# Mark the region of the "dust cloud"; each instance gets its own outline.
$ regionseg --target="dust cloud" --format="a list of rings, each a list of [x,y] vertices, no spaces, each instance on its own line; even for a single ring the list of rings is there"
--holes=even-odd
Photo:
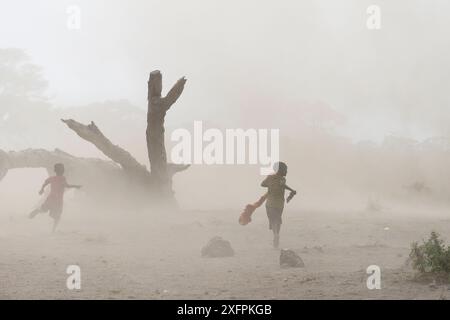
[[[0,298],[9,299],[118,299],[283,299],[442,298],[442,292],[412,281],[413,272],[406,264],[411,242],[423,239],[433,229],[447,236],[450,225],[450,114],[448,89],[450,62],[447,14],[450,4],[439,0],[432,7],[424,1],[377,1],[382,13],[381,30],[368,30],[366,25],[368,1],[222,1],[85,1],[2,1],[0,16],[0,177]],[[195,165],[175,175],[172,183],[177,206],[169,209],[152,203],[156,200],[119,174],[107,176],[92,171],[67,169],[67,182],[84,186],[79,190],[67,190],[64,199],[64,211],[56,233],[51,233],[51,219],[46,213],[29,220],[28,214],[46,199],[37,193],[50,172],[43,168],[23,166],[9,170],[3,152],[31,149],[61,150],[76,157],[110,160],[94,146],[78,136],[59,119],[74,119],[86,125],[93,120],[107,138],[129,152],[137,161],[149,168],[146,142],[148,73],[159,68],[163,74],[163,93],[167,92],[179,77],[187,76],[186,90],[165,116],[167,158],[176,143],[170,139],[175,129],[185,128],[191,133],[194,121],[202,121],[207,129],[280,129],[280,159],[288,164],[287,184],[298,192],[292,201],[284,207],[280,247],[296,250],[305,262],[305,268],[284,270],[279,267],[279,251],[274,249],[264,206],[257,209],[249,226],[239,226],[238,217],[245,205],[257,201],[265,192],[259,165]],[[235,253],[232,258],[201,258],[201,248],[216,235],[230,241]],[[375,263],[385,272],[383,290],[368,290],[365,284],[366,268]],[[76,264],[82,269],[82,290],[67,290],[65,267]],[[68,5],[77,5],[82,13],[80,30],[69,30],[66,25]]]

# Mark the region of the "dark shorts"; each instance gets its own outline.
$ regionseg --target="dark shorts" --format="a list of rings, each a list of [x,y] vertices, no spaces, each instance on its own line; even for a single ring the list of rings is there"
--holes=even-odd
[[[283,208],[267,207],[266,208],[267,214],[269,221],[269,229],[272,230],[272,229],[275,224],[280,225],[282,224],[282,216]]]

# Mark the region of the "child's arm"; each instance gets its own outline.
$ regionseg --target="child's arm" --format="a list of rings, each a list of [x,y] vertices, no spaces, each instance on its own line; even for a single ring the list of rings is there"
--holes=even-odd
[[[45,187],[50,183],[49,179],[46,179],[39,192],[39,195],[42,195],[44,192]]]
[[[74,185],[66,184],[66,186],[65,187],[70,189],[71,188],[79,189],[83,186],[79,185]]]
[[[297,193],[296,191],[285,184],[285,189],[289,190],[290,192],[290,193],[286,200],[286,203],[289,203],[296,194]]]
[[[292,192],[297,192],[295,190],[291,188],[287,185],[286,184],[284,185],[285,189],[286,189]]]
[[[79,185],[72,185],[67,183],[67,180],[65,183],[65,188],[71,189],[72,188],[79,189],[83,186]]]

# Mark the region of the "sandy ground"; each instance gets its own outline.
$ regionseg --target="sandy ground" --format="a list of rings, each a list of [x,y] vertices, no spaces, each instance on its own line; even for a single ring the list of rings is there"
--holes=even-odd
[[[15,212],[1,212],[0,221],[0,299],[441,299],[450,298],[450,292],[447,285],[431,286],[427,283],[414,281],[414,271],[405,266],[411,242],[426,237],[432,229],[446,237],[450,229],[450,217],[428,217],[424,214],[412,217],[404,214],[356,212],[296,212],[286,211],[282,230],[281,247],[296,250],[305,262],[305,268],[281,269],[279,265],[279,251],[271,248],[271,237],[263,207],[258,209],[251,224],[244,227],[237,224],[238,212],[185,212],[169,213],[158,219],[149,219],[159,213],[124,213],[100,217],[94,213],[86,214],[69,207],[56,234],[49,234],[51,219],[43,215],[30,220],[23,214]],[[217,235],[231,241],[236,256],[227,258],[202,258],[199,252],[209,239]],[[73,264],[79,265],[81,269],[82,288],[78,292],[66,288],[66,267]],[[367,290],[365,269],[372,264],[380,265],[382,289],[378,290]]]

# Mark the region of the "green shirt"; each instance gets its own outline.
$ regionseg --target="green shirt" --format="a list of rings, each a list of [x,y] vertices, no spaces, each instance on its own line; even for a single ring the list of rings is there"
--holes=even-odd
[[[268,188],[268,194],[266,202],[266,207],[279,208],[284,208],[284,203],[285,199],[284,194],[285,192],[286,178],[278,175],[270,175],[263,181],[261,185]]]

